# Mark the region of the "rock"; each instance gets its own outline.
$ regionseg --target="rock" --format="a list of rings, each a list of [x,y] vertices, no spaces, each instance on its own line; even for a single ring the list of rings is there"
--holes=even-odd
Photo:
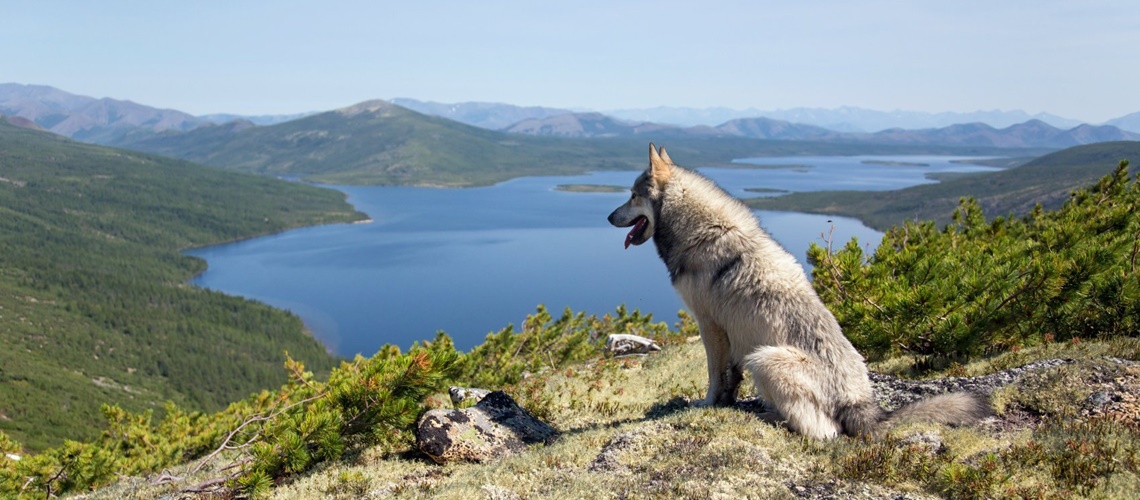
[[[899,441],[901,445],[914,447],[922,449],[929,455],[935,455],[945,453],[946,447],[939,433],[929,432],[913,433],[903,438]]]
[[[1114,401],[1114,395],[1106,391],[1098,391],[1090,395],[1084,402],[1082,410],[1082,413],[1087,415],[1102,412],[1104,408]]]
[[[1071,360],[1051,359],[1036,362],[984,376],[972,377],[950,377],[934,380],[919,381],[902,379],[888,375],[873,372],[869,373],[875,394],[881,405],[888,409],[893,410],[910,403],[938,394],[967,391],[983,395],[990,395],[997,389],[1015,382],[1023,375],[1029,372],[1054,368],[1072,363]]]
[[[558,431],[521,408],[512,398],[502,391],[495,391],[488,394],[475,406],[459,410],[431,410],[422,416],[416,426],[417,447],[439,464],[457,461],[483,462],[518,453],[526,449],[528,445],[539,443],[550,443],[558,437]]]
[[[449,388],[449,396],[454,405],[458,405],[466,401],[472,400],[477,403],[487,396],[491,391],[485,389],[471,388],[453,386]]]
[[[638,354],[646,354],[650,352],[662,350],[653,340],[643,337],[630,334],[612,334],[607,337],[606,346],[607,350],[615,356],[622,356]]]

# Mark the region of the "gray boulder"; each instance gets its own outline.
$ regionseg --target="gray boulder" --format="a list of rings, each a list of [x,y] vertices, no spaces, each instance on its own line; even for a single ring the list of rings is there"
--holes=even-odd
[[[438,409],[429,411],[422,416],[416,426],[417,448],[439,463],[458,461],[481,462],[500,458],[521,452],[530,445],[538,443],[546,444],[555,440],[559,434],[553,427],[539,420],[518,405],[512,398],[502,391],[493,391],[473,407],[457,410]]]

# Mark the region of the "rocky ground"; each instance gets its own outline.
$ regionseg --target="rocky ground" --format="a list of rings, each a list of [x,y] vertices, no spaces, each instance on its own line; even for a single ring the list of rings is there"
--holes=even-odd
[[[478,457],[472,454],[449,456],[437,449],[429,455],[417,450],[368,450],[277,486],[273,493],[276,498],[821,498],[1055,497],[1125,498],[1140,487],[1140,364],[1140,342],[1129,340],[1114,343],[1053,346],[1010,354],[954,368],[955,375],[917,380],[875,372],[871,377],[882,406],[889,409],[935,394],[966,390],[988,395],[997,415],[975,427],[953,428],[927,424],[904,424],[876,441],[842,438],[826,442],[809,441],[772,422],[761,401],[746,398],[732,408],[694,408],[688,403],[702,395],[705,381],[703,352],[699,342],[670,346],[643,356],[595,361],[556,372],[536,374],[518,386],[490,396],[498,409],[478,414],[479,405],[461,410],[435,409],[436,427],[479,421],[480,425],[503,424],[508,430],[524,418],[534,418],[538,429],[552,432],[510,443],[509,449]],[[184,488],[211,476],[209,467],[196,476],[177,470],[164,472],[182,483],[155,484],[163,477],[125,479],[119,485],[81,497],[96,498],[177,498],[197,496]],[[456,428],[468,452],[485,433],[473,427]],[[883,365],[872,365],[881,372],[903,372]]]

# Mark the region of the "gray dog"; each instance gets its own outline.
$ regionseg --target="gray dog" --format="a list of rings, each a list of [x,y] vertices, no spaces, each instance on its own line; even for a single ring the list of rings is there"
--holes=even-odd
[[[829,439],[841,434],[873,434],[897,421],[912,419],[955,425],[970,424],[992,413],[988,404],[976,395],[965,393],[943,394],[887,413],[874,400],[865,361],[843,334],[834,316],[821,302],[799,264],[762,229],[751,210],[703,176],[676,166],[665,152],[650,145],[650,165],[633,184],[631,198],[610,215],[608,221],[616,227],[631,227],[624,246],[639,245],[652,238],[675,288],[697,320],[707,357],[709,386],[703,405],[733,405],[744,368],[750,372],[761,397],[773,405],[791,429],[812,438]]]

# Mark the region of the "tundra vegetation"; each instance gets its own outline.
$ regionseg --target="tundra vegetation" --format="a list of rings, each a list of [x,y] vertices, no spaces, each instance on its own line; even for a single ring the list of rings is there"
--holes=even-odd
[[[963,199],[950,225],[910,222],[890,230],[876,251],[867,255],[856,240],[836,249],[818,246],[810,250],[815,287],[876,371],[922,379],[984,375],[1038,360],[1060,358],[1070,362],[1027,374],[992,394],[1000,418],[979,427],[951,429],[921,424],[902,425],[878,441],[843,438],[825,442],[807,440],[765,422],[749,407],[690,409],[686,402],[700,397],[705,384],[703,354],[692,319],[682,313],[674,328],[623,308],[601,317],[565,312],[557,319],[541,307],[520,326],[495,333],[471,352],[458,352],[445,333],[403,352],[389,345],[375,355],[343,362],[326,377],[315,376],[300,360],[285,361],[287,384],[258,393],[216,412],[188,411],[171,402],[161,414],[106,405],[104,430],[94,440],[73,441],[18,459],[0,458],[0,496],[38,498],[73,492],[95,498],[150,497],[194,493],[295,498],[389,495],[399,497],[677,496],[682,497],[799,495],[993,497],[1127,497],[1140,485],[1140,344],[1137,340],[1140,287],[1136,266],[1140,251],[1140,185],[1122,161],[1115,171],[1087,189],[1078,190],[1057,211],[1039,209],[1022,218],[985,219],[974,200]],[[435,465],[413,449],[411,427],[423,410],[447,405],[448,384],[504,389],[528,410],[564,432],[560,441],[495,463]],[[655,339],[664,349],[645,358],[609,358],[600,347],[609,333],[636,333]],[[21,445],[0,434],[5,453],[21,454]]]

